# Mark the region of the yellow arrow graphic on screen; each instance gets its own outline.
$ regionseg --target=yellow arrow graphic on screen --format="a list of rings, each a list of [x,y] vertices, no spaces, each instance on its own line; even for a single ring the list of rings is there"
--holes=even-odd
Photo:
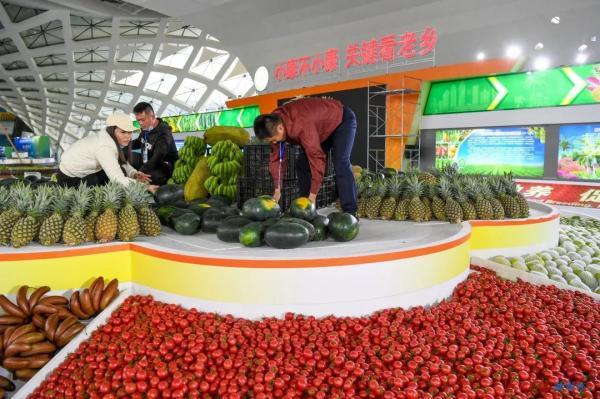
[[[506,95],[507,95],[508,91],[500,82],[496,77],[488,77],[488,79],[497,91],[497,95],[488,107],[487,110],[494,110],[499,104]]]
[[[560,69],[563,71],[563,72],[569,79],[573,84],[572,88],[569,92],[563,99],[559,105],[567,105],[571,103],[587,85],[585,81],[578,74],[573,71],[571,67],[564,67]]]

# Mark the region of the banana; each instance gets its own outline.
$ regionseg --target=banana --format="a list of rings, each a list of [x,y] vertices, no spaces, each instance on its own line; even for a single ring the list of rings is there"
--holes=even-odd
[[[41,354],[22,358],[29,361],[29,367],[26,368],[37,369],[38,369],[44,366],[51,358],[51,356],[47,354]]]
[[[90,293],[89,294],[89,289],[86,288],[81,292],[80,297],[80,302],[82,309],[85,313],[90,315],[94,315],[95,313],[92,303]]]
[[[0,325],[19,325],[23,323],[24,319],[19,317],[8,315],[2,315],[4,316],[0,316]]]
[[[77,318],[76,317],[72,317],[64,320],[63,320],[55,331],[55,333],[53,336],[53,340],[57,337],[63,336],[62,335],[67,329],[78,322]]]
[[[4,295],[0,295],[0,306],[7,314],[23,318],[23,319],[27,318],[27,314],[22,311],[20,307],[17,306],[10,301]]]
[[[32,321],[33,323],[38,329],[43,330],[45,325],[46,320],[45,319],[42,315],[38,314],[34,314],[32,318]]]
[[[57,306],[66,306],[68,305],[68,301],[66,297],[55,295],[57,296],[48,296],[43,298],[38,302],[46,305]]]
[[[12,334],[16,329],[16,327],[8,327],[4,332],[2,338],[2,347],[5,348],[8,346],[8,341],[12,335]]]
[[[30,350],[20,352],[20,357],[27,357],[35,355],[46,354],[53,354],[56,350],[56,346],[50,342],[46,341],[30,345]]]
[[[82,323],[77,323],[68,328],[62,335],[57,337],[56,344],[59,348],[64,346],[72,340],[76,335],[82,331],[85,327]]]
[[[50,287],[46,286],[43,286],[38,288],[33,292],[29,298],[29,308],[32,309],[36,306],[39,301],[46,293],[50,291]]]
[[[70,299],[70,309],[73,314],[80,319],[84,320],[89,318],[92,315],[86,313],[81,309],[81,305],[79,299],[79,291],[74,291]]]
[[[8,357],[4,359],[2,364],[5,369],[12,371],[14,370],[30,368],[30,363],[28,359],[27,358],[13,357]]]
[[[106,287],[102,295],[100,303],[100,310],[104,310],[119,294],[118,287],[118,280],[113,278]]]
[[[59,318],[57,314],[53,314],[47,318],[44,326],[44,330],[47,337],[50,341],[54,341],[55,334],[59,322]]]
[[[12,342],[16,343],[33,344],[40,342],[41,342],[46,338],[44,334],[40,332],[30,332],[28,333],[23,335]]]
[[[45,304],[40,301],[33,309],[33,313],[36,314],[53,314],[58,312],[58,308],[52,305]]]
[[[100,310],[100,302],[104,288],[104,281],[103,277],[98,277],[93,283],[91,287],[90,288],[90,292],[92,299],[92,304],[96,313]]]
[[[0,389],[4,389],[6,391],[11,392],[15,390],[15,385],[8,379],[6,377],[0,376]]]
[[[21,369],[15,370],[15,378],[21,380],[26,381],[33,377],[36,373],[37,373],[38,369],[34,369],[28,368],[30,369]]]
[[[30,309],[28,300],[27,296],[27,292],[29,288],[27,285],[24,285],[19,288],[17,295],[17,304],[24,313],[28,316],[30,315]]]
[[[35,327],[33,324],[29,323],[30,324],[23,325],[15,329],[10,336],[4,343],[4,347],[7,348],[14,342],[15,342],[23,336],[27,334],[35,332]]]
[[[11,343],[4,351],[3,357],[12,357],[18,355],[22,352],[31,350],[31,346],[30,344],[20,343]]]

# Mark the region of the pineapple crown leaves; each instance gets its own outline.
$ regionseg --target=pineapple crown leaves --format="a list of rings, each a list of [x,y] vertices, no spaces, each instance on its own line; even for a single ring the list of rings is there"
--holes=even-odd
[[[29,210],[34,199],[34,195],[33,191],[31,187],[20,183],[20,184],[13,186],[11,193],[11,201],[14,205],[14,209],[21,213],[25,214]]]
[[[397,175],[392,177],[387,181],[387,195],[394,198],[398,198],[402,192],[403,180]]]
[[[54,212],[62,216],[66,214],[70,206],[71,201],[73,197],[74,192],[71,188],[63,187],[57,187],[53,192],[52,204],[51,207]]]
[[[8,189],[4,187],[0,187],[0,212],[10,207],[10,193]]]
[[[423,183],[419,181],[417,175],[412,175],[414,176],[409,176],[406,181],[406,193],[409,199],[410,198],[414,198],[421,197],[423,193]]]
[[[90,204],[92,191],[85,183],[81,183],[74,193],[73,198],[71,205],[71,214],[76,215],[83,216],[86,212]]]
[[[153,200],[153,196],[149,193],[145,184],[138,182],[129,184],[126,189],[130,198],[131,202],[136,208],[147,207]]]
[[[43,216],[48,213],[52,201],[53,193],[53,189],[47,186],[40,186],[35,193],[35,197],[30,209],[29,214],[35,218],[39,218]]]
[[[97,186],[92,188],[92,197],[90,206],[90,210],[93,211],[98,211],[101,209],[103,200],[103,190],[101,186]]]
[[[125,193],[122,185],[118,183],[114,182],[110,182],[102,188],[102,209],[112,209],[117,211],[121,208]]]

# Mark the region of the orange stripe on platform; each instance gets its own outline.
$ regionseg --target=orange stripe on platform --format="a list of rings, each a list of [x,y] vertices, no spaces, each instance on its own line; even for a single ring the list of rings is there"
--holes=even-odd
[[[472,227],[494,226],[501,227],[505,226],[526,225],[542,223],[557,219],[560,217],[560,213],[553,213],[549,215],[541,218],[531,219],[516,219],[494,220],[468,220]]]
[[[229,267],[254,268],[280,268],[284,269],[295,268],[328,267],[384,262],[437,253],[460,245],[468,241],[470,237],[470,233],[463,237],[441,244],[410,250],[391,252],[380,254],[349,257],[331,258],[303,259],[255,259],[251,260],[245,259],[236,259],[204,257],[170,253],[164,251],[138,246],[133,244],[134,251],[143,254],[163,259],[185,263],[214,266]]]
[[[91,255],[128,250],[132,250],[139,253],[157,258],[191,264],[227,267],[260,268],[296,268],[319,267],[352,265],[390,261],[432,254],[458,246],[469,240],[470,233],[463,237],[441,244],[409,250],[391,252],[380,254],[349,257],[306,259],[243,259],[217,258],[170,253],[164,250],[151,249],[134,243],[128,243],[87,248],[82,248],[43,252],[0,254],[0,261],[27,261]]]
[[[109,253],[127,250],[131,249],[131,243],[123,243],[121,244],[110,244],[89,248],[75,248],[55,251],[19,253],[0,253],[0,261],[14,261],[37,260],[53,259],[60,258],[91,255]]]

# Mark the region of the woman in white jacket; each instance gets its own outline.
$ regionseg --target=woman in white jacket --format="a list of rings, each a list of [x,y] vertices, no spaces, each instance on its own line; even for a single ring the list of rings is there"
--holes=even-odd
[[[135,128],[130,118],[122,113],[114,113],[106,119],[106,130],[94,135],[89,135],[70,146],[68,150],[63,153],[59,164],[58,183],[65,186],[75,187],[84,182],[89,186],[103,185],[110,181],[114,181],[126,185],[136,180],[148,182],[150,177],[134,169],[126,160],[123,150],[128,145],[132,138],[132,133]],[[150,185],[148,189],[153,192],[159,187]]]

